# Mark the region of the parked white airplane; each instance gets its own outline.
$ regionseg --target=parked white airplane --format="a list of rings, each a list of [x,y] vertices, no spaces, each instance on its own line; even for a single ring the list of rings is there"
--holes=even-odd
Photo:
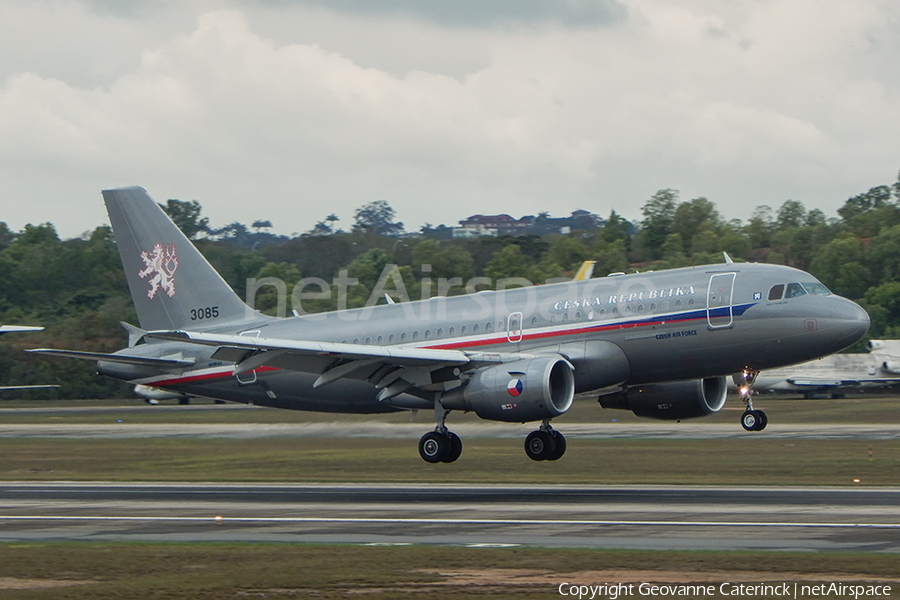
[[[43,327],[27,326],[2,325],[0,328],[0,335],[7,333],[18,332],[40,331],[44,329]],[[58,385],[24,385],[20,386],[0,386],[0,391],[6,391],[32,389],[37,389],[58,388]]]
[[[807,399],[822,394],[830,394],[832,398],[843,397],[845,389],[886,387],[900,384],[900,340],[870,340],[868,354],[835,354],[794,366],[762,371],[757,377],[754,387],[757,392],[802,393]]]

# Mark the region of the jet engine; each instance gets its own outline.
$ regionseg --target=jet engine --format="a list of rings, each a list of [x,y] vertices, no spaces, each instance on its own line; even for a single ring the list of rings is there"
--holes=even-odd
[[[443,395],[441,405],[448,409],[474,411],[480,418],[509,422],[523,422],[553,418],[561,415],[569,409],[573,401],[575,386],[572,365],[559,355],[539,357],[480,369],[474,372],[466,384]]]
[[[727,392],[726,377],[716,377],[704,379],[653,384],[632,387],[625,391],[600,397],[599,402],[603,408],[631,410],[635,414],[639,416],[664,420],[677,420],[705,416],[719,411],[724,406]]]

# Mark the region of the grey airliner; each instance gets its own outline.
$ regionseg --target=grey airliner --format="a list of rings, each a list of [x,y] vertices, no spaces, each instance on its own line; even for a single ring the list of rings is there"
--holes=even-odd
[[[752,407],[751,386],[757,371],[798,363],[840,351],[859,340],[867,331],[870,317],[856,303],[835,295],[808,273],[784,266],[732,262],[656,272],[624,274],[567,283],[487,292],[285,318],[269,317],[249,309],[141,187],[106,190],[103,195],[141,326],[123,324],[129,332],[129,347],[111,355],[44,348],[32,351],[95,360],[99,373],[132,383],[189,395],[289,409],[346,413],[379,413],[407,410],[433,410],[436,426],[419,440],[419,453],[427,463],[452,462],[460,456],[463,443],[445,424],[450,411],[473,411],[482,419],[541,423],[525,440],[526,455],[534,460],[558,460],[566,450],[566,439],[550,422],[570,409],[575,393],[596,392],[603,408],[626,409],[645,417],[676,420],[713,414],[724,406],[729,375],[740,382],[746,409],[740,421],[749,432],[766,427],[765,413]]]

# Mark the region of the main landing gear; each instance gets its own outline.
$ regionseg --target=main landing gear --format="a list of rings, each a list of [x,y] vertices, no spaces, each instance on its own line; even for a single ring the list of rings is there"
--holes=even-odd
[[[462,450],[462,442],[458,435],[448,430],[445,424],[446,418],[451,411],[444,409],[438,402],[435,409],[437,425],[434,431],[426,433],[419,441],[419,455],[428,463],[450,463],[455,461],[460,457]]]
[[[437,423],[435,430],[427,433],[421,437],[418,444],[420,456],[428,463],[452,463],[460,457],[462,450],[462,442],[458,435],[448,430],[445,424],[446,418],[450,412],[438,404],[435,409],[435,416]],[[525,452],[528,457],[536,461],[557,461],[564,455],[567,446],[565,437],[559,432],[552,428],[548,419],[543,421],[539,429],[532,432],[527,436],[525,443]]]
[[[528,457],[536,461],[542,461],[547,460],[552,461],[559,460],[564,454],[566,450],[566,439],[561,433],[553,429],[548,420],[544,420],[540,428],[530,433],[527,437],[525,443],[525,451]]]
[[[767,415],[761,410],[754,410],[752,403],[752,386],[758,374],[758,371],[745,369],[742,373],[734,377],[735,381],[739,388],[741,399],[744,401],[746,409],[741,418],[741,425],[747,431],[762,431],[767,426]]]

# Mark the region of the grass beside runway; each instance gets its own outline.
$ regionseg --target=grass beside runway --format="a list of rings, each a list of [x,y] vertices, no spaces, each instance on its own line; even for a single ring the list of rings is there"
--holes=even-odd
[[[825,440],[747,438],[699,440],[641,439],[571,439],[564,459],[554,462],[533,462],[524,455],[522,440],[481,438],[465,440],[463,455],[456,463],[431,465],[420,460],[414,440],[372,438],[337,438],[301,437],[269,439],[216,439],[166,438],[88,439],[0,438],[0,480],[283,482],[506,483],[609,484],[879,486],[900,484],[900,440],[874,440],[845,439]]]
[[[248,406],[232,403],[217,405],[208,400],[193,400],[190,406],[179,406],[169,403],[153,407],[136,400],[22,400],[0,397],[0,422],[7,424],[93,424],[116,423],[120,419],[131,424],[188,423],[359,423],[410,423],[412,415],[408,412],[368,415],[317,413]],[[772,424],[897,424],[900,428],[900,395],[854,395],[842,400],[807,400],[783,396],[755,396],[754,401],[755,408],[764,409]],[[646,423],[651,421],[635,416],[630,411],[602,409],[592,394],[578,396],[571,409],[553,422],[561,428],[567,423]],[[742,403],[732,395],[721,412],[699,419],[691,419],[691,423],[728,424],[740,428],[739,419],[743,409]],[[482,422],[476,415],[452,412],[447,424]],[[433,425],[431,411],[424,411],[415,416],[415,422],[423,425],[423,432]],[[30,412],[29,409],[38,409],[45,412]],[[100,408],[103,412],[90,412]]]
[[[589,585],[635,583],[632,596],[640,597],[636,586],[641,582],[714,585],[717,593],[722,583],[745,584],[796,582],[810,584],[848,583],[892,585],[892,597],[900,597],[900,556],[867,554],[606,551],[438,547],[428,546],[395,547],[206,544],[0,543],[0,589],[5,600],[52,598],[56,600],[165,598],[171,600],[206,598],[297,598],[301,597],[386,599],[427,597],[432,600],[464,598],[559,598],[559,584]]]

